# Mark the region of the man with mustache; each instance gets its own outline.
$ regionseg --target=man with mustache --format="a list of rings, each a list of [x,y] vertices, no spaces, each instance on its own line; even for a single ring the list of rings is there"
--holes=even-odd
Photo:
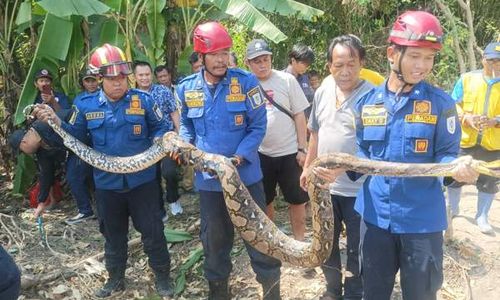
[[[230,158],[237,168],[242,181],[248,189],[254,200],[261,208],[265,210],[265,197],[262,182],[262,174],[257,150],[265,134],[266,124],[266,115],[264,95],[255,76],[238,68],[228,68],[232,40],[224,27],[216,22],[209,22],[197,26],[193,35],[194,49],[198,54],[203,66],[199,72],[191,75],[182,80],[177,87],[177,95],[182,104],[180,136],[205,152],[220,154]],[[230,255],[234,237],[234,228],[227,211],[219,179],[211,173],[197,171],[195,177],[195,185],[200,194],[201,231],[200,236],[203,245],[205,258],[204,269],[205,276],[209,282],[209,300],[224,300],[231,298],[228,287],[228,280],[232,267]],[[280,261],[260,253],[245,242],[257,281],[262,284],[264,300],[275,300],[280,299],[279,283],[280,279]]]

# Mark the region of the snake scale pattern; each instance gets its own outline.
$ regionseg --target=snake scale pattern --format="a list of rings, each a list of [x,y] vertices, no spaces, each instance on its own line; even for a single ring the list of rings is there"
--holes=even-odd
[[[333,212],[331,204],[329,190],[319,187],[324,184],[310,171],[308,178],[308,191],[311,201],[313,235],[310,242],[297,241],[281,232],[257,205],[246,188],[242,183],[236,169],[227,157],[219,155],[206,153],[185,142],[176,134],[172,132],[167,133],[160,139],[156,139],[151,147],[143,153],[128,157],[109,156],[98,152],[82,143],[49,119],[49,124],[62,138],[66,147],[92,166],[105,171],[115,173],[127,173],[139,171],[155,164],[170,153],[178,153],[183,160],[193,165],[196,170],[215,172],[220,179],[227,208],[231,219],[236,229],[244,240],[261,252],[293,265],[305,267],[313,267],[321,265],[329,256],[332,248],[333,230]],[[415,164],[397,163],[360,159],[350,155],[341,153],[332,153],[318,157],[311,165],[310,169],[319,166],[329,168],[339,168],[356,171],[364,174],[407,177],[418,176],[450,176],[458,163],[440,164]],[[488,163],[465,158],[472,167],[481,173],[500,178],[500,161]]]

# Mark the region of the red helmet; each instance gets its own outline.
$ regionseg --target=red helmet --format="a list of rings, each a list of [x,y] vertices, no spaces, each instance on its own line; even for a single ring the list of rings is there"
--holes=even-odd
[[[97,73],[105,77],[109,77],[121,75],[128,75],[132,73],[131,63],[127,61],[126,57],[123,51],[119,48],[106,43],[102,46],[96,49],[90,58],[89,69],[93,72]]]
[[[397,45],[426,48],[430,48],[440,50],[442,46],[443,32],[439,21],[433,14],[423,11],[407,11],[398,17],[393,26],[389,36],[388,41]]]
[[[196,27],[194,31],[193,36],[194,51],[199,53],[204,54],[217,51],[223,49],[227,49],[232,47],[232,40],[225,28],[221,24],[217,22],[206,22],[208,23],[201,24]]]

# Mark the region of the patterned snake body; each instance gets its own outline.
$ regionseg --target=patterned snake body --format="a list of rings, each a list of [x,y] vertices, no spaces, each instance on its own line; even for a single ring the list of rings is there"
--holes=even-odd
[[[301,242],[293,239],[282,233],[253,200],[250,194],[242,182],[236,169],[227,157],[220,155],[206,153],[185,142],[173,132],[166,133],[162,139],[155,140],[152,146],[144,152],[130,157],[109,156],[98,152],[82,143],[49,119],[49,124],[63,139],[64,145],[86,162],[99,169],[114,173],[125,173],[136,172],[152,166],[170,153],[178,153],[184,161],[189,162],[199,171],[211,171],[216,173],[220,180],[223,190],[225,202],[231,219],[236,229],[244,240],[261,252],[294,265],[306,267],[312,267],[320,265],[329,257],[332,247],[333,233],[333,212],[331,204],[329,190],[320,187],[320,181],[313,172],[309,172],[308,181],[308,190],[311,201],[313,235],[310,242]],[[311,165],[310,169],[319,166],[329,168],[340,168],[370,175],[399,176],[409,177],[416,176],[450,176],[458,163],[440,164],[414,164],[398,163],[360,159],[344,153],[332,153],[318,157]],[[500,161],[488,163],[469,159],[468,163],[479,172],[491,176],[500,177]]]

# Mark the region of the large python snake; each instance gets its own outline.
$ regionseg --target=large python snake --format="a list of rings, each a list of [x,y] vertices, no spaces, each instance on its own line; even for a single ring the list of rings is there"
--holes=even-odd
[[[329,257],[331,251],[333,236],[333,212],[328,189],[321,188],[325,185],[310,171],[308,178],[308,192],[311,200],[312,220],[312,228],[313,232],[311,242],[301,242],[289,237],[279,230],[253,200],[249,192],[241,181],[236,168],[227,157],[219,155],[203,152],[192,145],[183,141],[176,133],[168,132],[160,139],[155,139],[151,147],[144,152],[133,156],[125,157],[109,156],[98,152],[87,146],[72,136],[51,120],[47,122],[61,137],[65,146],[86,162],[95,167],[104,171],[115,173],[129,173],[139,171],[151,166],[171,153],[178,153],[183,161],[191,163],[197,171],[210,171],[215,172],[220,180],[227,209],[234,226],[243,239],[259,251],[285,262],[298,266],[313,267],[320,265]],[[310,165],[309,170],[319,166],[329,168],[339,168],[369,175],[377,175],[407,177],[418,176],[448,176],[452,174],[458,163],[438,164],[417,164],[397,163],[360,159],[345,153],[331,153],[319,157]],[[500,177],[500,161],[487,163],[466,158],[471,166],[479,172],[491,176]],[[24,110],[26,116],[30,115],[31,106]]]

